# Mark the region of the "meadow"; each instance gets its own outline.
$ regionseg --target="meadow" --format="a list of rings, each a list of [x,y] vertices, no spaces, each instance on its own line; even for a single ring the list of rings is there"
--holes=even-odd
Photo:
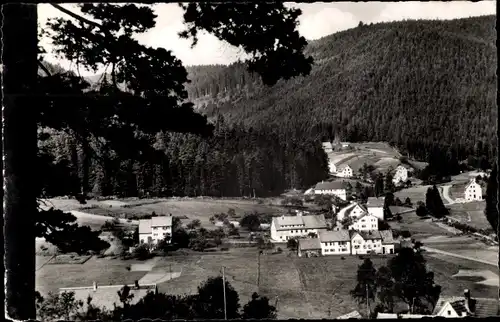
[[[403,202],[407,199],[405,198],[410,198],[411,202],[415,205],[416,205],[418,201],[423,201],[425,204],[425,198],[427,190],[430,186],[414,186],[412,187],[403,189],[394,193],[394,197],[398,198]]]
[[[450,217],[458,220],[461,222],[473,227],[477,229],[492,229],[484,214],[485,204],[484,200],[480,202],[460,203],[453,204],[448,206],[450,210]]]
[[[152,272],[180,272],[180,277],[158,284],[159,291],[171,294],[189,294],[196,293],[197,287],[209,277],[219,276],[224,265],[227,279],[239,293],[241,306],[245,304],[255,292],[268,297],[273,304],[278,303],[278,315],[280,319],[297,318],[333,318],[360,308],[348,293],[355,285],[356,270],[363,260],[356,256],[330,256],[314,258],[299,258],[285,250],[282,254],[260,255],[260,280],[259,278],[258,251],[254,248],[238,248],[223,252],[206,253],[186,252],[181,255],[175,255],[156,258]],[[44,292],[55,291],[60,287],[89,286],[95,281],[100,285],[131,283],[143,277],[147,272],[126,269],[140,261],[126,261],[108,258],[93,258],[82,264],[71,264],[45,265],[36,272],[37,290]],[[464,288],[470,288],[476,296],[493,296],[497,289],[477,284],[472,280],[455,279],[451,277],[461,269],[491,269],[474,262],[450,257],[444,259],[426,255],[429,267],[435,274],[435,281],[443,287],[443,294],[454,295],[461,294]],[[389,257],[373,256],[371,258],[376,268],[386,264]],[[47,258],[37,257],[37,261],[42,262]]]

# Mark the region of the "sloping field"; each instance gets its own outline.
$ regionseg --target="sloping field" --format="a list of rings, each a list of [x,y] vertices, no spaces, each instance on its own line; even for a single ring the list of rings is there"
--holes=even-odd
[[[395,197],[399,198],[400,200],[404,202],[404,200],[408,197],[409,197],[412,203],[416,205],[417,201],[421,201],[425,202],[425,197],[427,190],[427,189],[432,186],[417,186],[413,187],[407,188],[401,190],[394,193]]]
[[[484,215],[485,201],[480,202],[460,203],[456,203],[448,206],[450,209],[450,216],[477,229],[491,229],[491,226]]]

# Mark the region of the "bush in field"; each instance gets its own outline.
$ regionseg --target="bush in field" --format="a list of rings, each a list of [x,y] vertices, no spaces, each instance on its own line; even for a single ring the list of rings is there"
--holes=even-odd
[[[250,231],[257,231],[260,227],[261,222],[260,221],[260,216],[256,213],[253,213],[249,214],[245,214],[245,215],[240,221],[240,226],[245,228],[249,230]]]
[[[289,250],[296,251],[298,247],[298,243],[297,239],[293,238],[289,239],[288,239],[287,243],[287,247]]]
[[[135,248],[132,254],[134,258],[141,260],[146,260],[152,257],[149,246],[146,244],[141,244]]]

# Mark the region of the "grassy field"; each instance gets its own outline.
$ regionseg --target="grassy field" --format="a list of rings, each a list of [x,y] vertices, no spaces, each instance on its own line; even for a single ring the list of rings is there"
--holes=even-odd
[[[465,186],[469,183],[467,182],[459,182],[452,184],[452,185],[449,189],[449,194],[452,199],[463,198],[464,198],[465,188]]]
[[[407,197],[409,197],[412,203],[416,205],[417,201],[421,201],[425,202],[425,197],[427,190],[430,186],[415,186],[417,187],[412,187],[404,189],[401,190],[394,193],[395,197],[399,198],[403,203]]]
[[[159,284],[159,291],[172,294],[184,294],[195,293],[199,285],[209,277],[220,275],[223,264],[227,279],[240,295],[240,302],[243,306],[250,298],[253,291],[268,296],[273,304],[278,300],[279,318],[333,318],[359,308],[350,296],[349,291],[354,287],[357,268],[362,262],[357,256],[346,256],[344,260],[337,256],[306,258],[288,257],[287,253],[261,256],[260,275],[260,284],[258,284],[258,257],[256,249],[233,249],[226,253],[195,253],[188,255],[159,258],[152,271],[163,272],[170,271],[181,272],[181,277]],[[55,291],[60,287],[83,286],[92,285],[94,280],[100,285],[131,283],[147,273],[128,271],[126,267],[138,262],[112,259],[100,259],[92,258],[84,264],[74,264],[46,265],[37,271],[37,290],[44,292]],[[492,288],[476,284],[472,281],[460,280],[456,281],[450,277],[461,269],[482,269],[479,264],[454,258],[446,259],[426,255],[430,269],[436,273],[436,282],[443,286],[443,294],[461,294],[464,288],[470,288],[476,296],[492,296]],[[389,257],[373,256],[372,260],[377,268],[386,263]],[[36,261],[41,262],[47,259],[39,257]]]
[[[477,229],[491,229],[491,226],[487,220],[484,214],[485,202],[484,201],[480,202],[460,203],[453,204],[448,206],[450,209],[450,216]]]

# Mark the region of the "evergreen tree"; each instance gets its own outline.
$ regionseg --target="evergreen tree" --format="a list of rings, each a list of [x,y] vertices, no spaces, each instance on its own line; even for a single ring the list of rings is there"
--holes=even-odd
[[[495,164],[488,180],[485,200],[486,202],[484,213],[494,232],[498,235],[499,214],[498,207],[498,174],[497,165]]]

